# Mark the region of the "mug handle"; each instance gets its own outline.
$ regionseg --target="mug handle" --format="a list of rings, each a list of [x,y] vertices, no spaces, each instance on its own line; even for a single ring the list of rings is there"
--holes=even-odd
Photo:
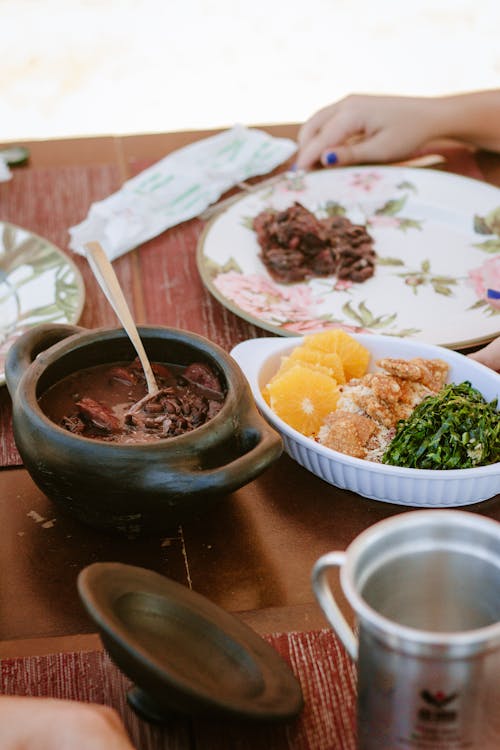
[[[335,552],[327,553],[317,560],[312,571],[312,584],[313,590],[324,614],[338,635],[353,661],[357,661],[358,651],[358,641],[353,631],[342,614],[338,605],[335,600],[327,580],[326,575],[329,569],[335,567],[342,567],[346,559],[346,552],[337,551]]]

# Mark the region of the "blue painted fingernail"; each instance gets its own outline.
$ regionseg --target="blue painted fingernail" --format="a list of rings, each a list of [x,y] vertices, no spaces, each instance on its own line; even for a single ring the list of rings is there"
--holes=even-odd
[[[294,163],[290,166],[289,171],[292,172],[293,172],[297,171],[297,165],[298,164]]]
[[[500,290],[488,289],[487,290],[487,296],[488,298],[497,300],[500,299]]]
[[[331,165],[333,165],[337,163],[338,159],[337,154],[334,152],[328,152],[325,157],[326,164]]]

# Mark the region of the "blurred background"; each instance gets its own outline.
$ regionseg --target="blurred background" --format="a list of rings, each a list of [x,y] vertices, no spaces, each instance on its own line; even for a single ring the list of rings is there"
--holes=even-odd
[[[500,86],[500,2],[496,0],[229,0],[13,0],[0,0],[0,141],[10,141],[67,136],[183,130],[229,126],[239,122],[249,125],[303,121],[318,108],[351,92],[435,95]]]

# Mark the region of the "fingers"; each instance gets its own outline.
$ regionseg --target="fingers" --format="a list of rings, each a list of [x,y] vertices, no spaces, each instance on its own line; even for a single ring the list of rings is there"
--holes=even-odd
[[[321,127],[313,130],[314,134],[304,138],[297,156],[296,164],[298,169],[307,169],[320,160],[323,154],[336,153],[337,147],[359,137],[363,132],[362,124],[355,114],[350,112],[338,113],[338,114],[323,121]]]
[[[299,149],[296,162],[297,168],[308,169],[319,161],[326,166],[393,161],[404,158],[427,140],[436,136],[436,118],[434,105],[424,98],[408,97],[393,97],[366,95],[351,95],[319,111],[302,128],[299,135]]]
[[[496,371],[500,371],[500,335],[486,346],[476,352],[467,355],[472,359]]]
[[[73,703],[69,702],[64,708],[66,714],[61,714],[59,726],[59,750],[134,750],[121,719],[115,710],[107,706],[95,704]],[[34,746],[33,750],[40,750]]]
[[[121,719],[118,713],[115,709],[105,705],[91,704],[92,710],[99,714],[100,717],[108,730],[110,730],[119,747],[128,748],[133,749]]]
[[[365,164],[383,162],[387,160],[393,156],[390,146],[390,140],[387,133],[381,131],[367,137],[359,137],[355,139],[350,139],[340,145],[333,148],[328,148],[321,153],[320,160],[324,166],[342,165]]]
[[[318,111],[303,124],[299,131],[298,138],[299,147],[306,144],[310,140],[315,137],[318,132],[322,129],[325,124],[334,114],[337,107],[337,104],[332,104]]]
[[[52,698],[0,696],[0,747],[4,750],[88,750],[134,750],[121,719],[115,710],[107,706]]]

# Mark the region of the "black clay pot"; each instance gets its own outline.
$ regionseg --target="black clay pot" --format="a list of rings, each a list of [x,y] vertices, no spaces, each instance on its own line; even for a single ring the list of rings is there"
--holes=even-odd
[[[139,331],[149,358],[154,361],[183,365],[204,361],[217,372],[227,391],[223,407],[209,422],[185,434],[151,443],[124,445],[87,438],[70,432],[52,422],[41,410],[38,401],[48,388],[71,373],[96,365],[134,360],[135,352],[123,328],[87,330],[66,325],[43,325],[32,329],[17,340],[9,351],[5,369],[7,386],[13,400],[13,423],[15,440],[26,469],[41,490],[70,515],[91,526],[124,531],[129,534],[150,530],[167,530],[207,509],[213,501],[254,479],[280,455],[282,448],[281,438],[258,413],[245,377],[233,359],[219,347],[199,335],[165,327],[141,327]]]

